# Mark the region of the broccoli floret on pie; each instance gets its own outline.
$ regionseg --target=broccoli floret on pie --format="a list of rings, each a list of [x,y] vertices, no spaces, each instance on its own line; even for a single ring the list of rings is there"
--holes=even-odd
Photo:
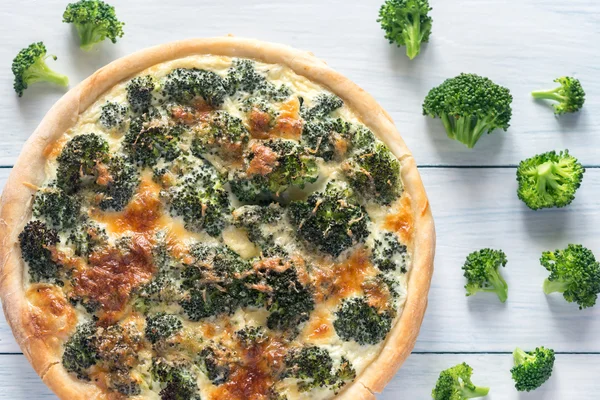
[[[60,239],[58,233],[55,229],[48,227],[44,222],[37,220],[33,220],[28,223],[20,234],[19,238],[21,253],[23,258],[28,264],[28,270],[30,277],[33,282],[48,281],[54,281],[58,278],[59,264],[53,259],[52,250],[59,243]]]
[[[95,182],[99,175],[99,171],[98,166],[108,161],[109,157],[109,147],[107,141],[94,133],[89,133],[76,136],[65,145],[57,159],[58,163],[57,172],[57,186],[67,194],[71,195],[87,184]]]
[[[386,310],[382,311],[368,304],[365,298],[351,298],[344,301],[335,313],[336,317],[334,324],[335,331],[341,339],[347,341],[354,341],[361,345],[370,344],[372,345],[381,342],[387,335],[391,328],[392,319],[392,314]]]
[[[169,73],[161,84],[161,91],[166,100],[177,103],[190,103],[196,99],[201,98],[210,106],[215,107],[222,105],[227,95],[227,90],[228,86],[227,81],[214,72],[210,71],[193,68],[188,69],[184,68],[178,68]]]

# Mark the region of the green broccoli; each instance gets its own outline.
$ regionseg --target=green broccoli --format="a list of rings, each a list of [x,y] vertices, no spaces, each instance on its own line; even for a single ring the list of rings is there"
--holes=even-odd
[[[241,155],[244,148],[248,142],[250,135],[242,120],[224,111],[219,110],[209,114],[203,124],[195,128],[195,135],[192,141],[192,145],[191,150],[194,155],[201,158],[207,154],[215,154],[225,158],[236,158],[236,155]]]
[[[102,106],[99,121],[105,128],[110,129],[120,129],[124,127],[127,120],[127,116],[129,112],[129,108],[125,105],[119,103],[113,102],[107,102]]]
[[[352,188],[364,198],[371,200],[384,205],[389,205],[401,196],[403,189],[401,177],[401,166],[400,162],[383,143],[378,142],[372,146],[367,147],[359,151],[350,159],[343,164],[343,170]]]
[[[183,325],[180,319],[174,315],[168,314],[160,313],[146,319],[145,337],[152,343],[155,343],[167,339],[182,329]]]
[[[56,230],[49,227],[41,221],[37,220],[33,220],[27,224],[19,235],[20,247],[23,259],[29,264],[28,272],[33,282],[46,281],[53,281],[57,279],[59,266],[53,259],[51,249],[59,243],[60,239]]]
[[[244,59],[234,59],[231,66],[228,71],[226,82],[228,91],[231,96],[238,94],[242,96],[250,94],[254,97],[244,99],[244,103],[258,101],[258,102],[269,101],[283,101],[291,95],[291,92],[287,86],[283,85],[277,87],[266,79],[266,77],[255,69],[256,64],[253,61]]]
[[[178,103],[189,103],[199,96],[203,98],[211,107],[218,107],[223,103],[228,93],[227,90],[228,85],[225,79],[211,71],[196,69],[191,69],[179,68],[169,72],[161,86],[162,93],[166,100]]]
[[[377,21],[381,24],[382,28],[386,33],[385,37],[392,43],[396,43],[398,47],[402,46],[406,46],[406,52],[408,57],[412,60],[420,53],[422,43],[428,42],[431,34],[432,24],[432,19],[428,14],[432,9],[429,5],[429,0],[386,0],[379,10],[379,17]]]
[[[280,199],[282,194],[290,187],[304,188],[306,184],[315,182],[318,178],[318,168],[313,156],[305,152],[303,147],[290,140],[278,139],[262,142],[251,147],[248,157],[248,167],[245,172],[236,174],[230,182],[232,192],[242,203],[268,204],[274,199]]]
[[[519,348],[516,348],[513,353],[514,361],[515,365],[511,370],[512,377],[515,382],[515,386],[518,391],[531,391],[538,388],[550,378],[552,373],[555,359],[555,355],[553,350],[542,347],[538,347],[534,351],[526,352]]]
[[[403,273],[407,272],[408,257],[407,247],[400,243],[398,235],[396,233],[387,231],[374,240],[374,244],[371,257],[373,263],[381,272],[394,271],[399,271]]]
[[[240,207],[233,211],[233,222],[235,226],[242,228],[246,231],[249,240],[259,247],[263,256],[268,257],[286,256],[287,252],[283,249],[281,245],[276,243],[278,238],[285,237],[286,233],[290,233],[289,225],[285,223],[283,208],[277,203],[272,203],[267,206],[251,205],[247,205]]]
[[[87,371],[90,367],[97,363],[98,357],[94,342],[94,337],[96,333],[96,326],[92,321],[78,326],[75,332],[64,345],[64,352],[62,358],[62,363],[64,367],[68,372],[75,373],[79,379],[89,379]]]
[[[152,119],[149,115],[143,114],[132,121],[128,132],[125,136],[123,142],[124,149],[134,163],[140,166],[144,167],[148,166],[152,167],[159,163],[161,159],[168,161],[172,161],[182,153],[179,147],[179,140],[186,133],[186,128],[181,125],[170,126],[165,124],[151,123]]]
[[[264,328],[255,326],[247,326],[242,329],[235,332],[235,335],[240,344],[243,348],[248,349],[265,342],[269,339]]]
[[[79,199],[74,196],[70,196],[60,189],[52,186],[38,190],[35,196],[33,207],[33,215],[38,218],[43,218],[54,227],[61,229],[66,229],[72,227],[77,221],[80,214],[81,203]]]
[[[161,390],[159,394],[162,400],[201,400],[199,389],[197,383],[197,379],[185,365],[179,365],[171,366],[160,360],[154,362],[151,371],[153,379],[161,383]]]
[[[598,263],[592,251],[580,245],[569,244],[567,248],[563,250],[549,251],[543,253],[540,261],[542,266],[546,268],[550,273],[549,277],[545,280],[543,286],[545,294],[550,294],[555,292],[562,293],[566,301],[571,302],[576,302],[580,309],[594,306],[600,291],[600,263]]]
[[[293,201],[288,208],[288,215],[298,234],[303,240],[319,249],[326,254],[336,257],[355,244],[363,242],[369,234],[368,226],[369,218],[367,212],[357,201],[352,190],[344,183],[340,181],[330,181],[324,191],[311,194],[306,201]]]
[[[315,388],[327,388],[338,389],[342,387],[346,382],[354,379],[356,375],[355,371],[350,363],[347,359],[343,358],[338,371],[334,367],[334,363],[328,351],[322,348],[315,346],[308,346],[290,351],[286,358],[286,369],[283,376],[298,379],[297,388],[302,392],[309,391]]]
[[[473,148],[486,130],[489,134],[497,128],[507,130],[512,116],[511,105],[513,98],[508,89],[498,85],[486,78],[473,74],[463,74],[447,80],[439,86],[431,90],[425,99],[423,106],[423,115],[428,115],[434,118],[440,117],[449,137],[464,144],[469,148]]]
[[[507,262],[506,254],[503,251],[486,248],[469,254],[462,268],[464,272],[464,276],[467,280],[465,287],[468,296],[474,295],[479,292],[485,292],[496,293],[501,302],[506,302],[508,295],[508,286],[500,272],[500,267],[505,267]]]
[[[369,344],[372,345],[379,343],[386,337],[391,328],[393,317],[389,311],[381,311],[374,307],[369,305],[366,299],[361,297],[344,300],[342,304],[335,313],[336,317],[333,324],[337,334],[343,341],[354,341],[361,345]]]
[[[441,372],[435,387],[432,391],[432,398],[435,400],[464,400],[472,398],[477,398],[486,396],[489,392],[489,388],[485,387],[479,387],[473,384],[471,380],[473,369],[464,362]]]
[[[530,209],[537,210],[544,208],[563,207],[568,205],[574,200],[576,191],[580,187],[585,170],[581,163],[566,150],[558,153],[553,151],[537,155],[521,162],[517,170],[518,196]]]
[[[127,95],[127,99],[133,112],[139,114],[147,112],[151,105],[153,93],[156,87],[156,83],[153,77],[149,75],[144,76],[140,76],[132,79],[126,86]]]
[[[320,120],[305,123],[302,132],[301,143],[306,146],[308,152],[327,161],[337,158],[343,158],[350,150],[359,150],[373,144],[375,140],[373,133],[368,129],[362,125],[349,123],[339,118]]]
[[[202,369],[213,384],[218,386],[226,382],[229,378],[231,372],[226,351],[223,351],[219,348],[205,347],[199,354],[202,364]]]
[[[28,88],[29,84],[40,82],[50,82],[64,87],[68,86],[69,81],[67,76],[57,73],[50,69],[46,63],[47,58],[57,59],[57,57],[52,55],[47,55],[47,51],[43,42],[31,43],[28,47],[21,50],[14,59],[12,63],[12,71],[14,75],[14,89],[20,97],[23,95],[24,90]]]
[[[532,92],[532,96],[536,99],[544,99],[557,101],[559,103],[554,105],[555,114],[559,115],[567,113],[574,113],[580,111],[585,102],[585,92],[579,80],[572,77],[565,77],[558,78],[554,82],[560,83],[560,86],[554,89],[545,91],[536,91]]]
[[[123,27],[124,23],[119,21],[116,16],[114,7],[100,0],[81,0],[77,2],[68,4],[63,16],[63,22],[74,24],[80,38],[80,47],[86,51],[90,50],[97,44],[108,38],[115,44],[117,39],[123,36]]]
[[[99,191],[102,195],[99,206],[103,210],[108,210],[121,211],[129,202],[135,193],[140,182],[139,175],[137,168],[122,157],[114,157],[108,163],[108,174],[110,178],[105,182],[97,182],[99,186]]]
[[[74,229],[72,229],[68,238],[65,244],[72,245],[76,256],[87,258],[94,251],[98,248],[107,244],[108,238],[106,231],[93,221],[89,220],[77,225]]]
[[[65,145],[57,159],[58,163],[57,174],[57,186],[69,195],[74,194],[92,177],[94,181],[98,174],[97,165],[108,161],[109,155],[109,147],[107,141],[95,133],[89,133],[76,136]]]
[[[343,100],[337,96],[333,94],[323,93],[318,94],[313,101],[313,105],[310,109],[302,108],[302,116],[304,120],[309,121],[317,120],[321,120],[325,118],[330,114],[344,105]]]

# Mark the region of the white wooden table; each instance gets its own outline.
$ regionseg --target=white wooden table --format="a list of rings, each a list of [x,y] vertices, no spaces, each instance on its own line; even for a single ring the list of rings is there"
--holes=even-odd
[[[202,0],[110,0],[125,23],[126,36],[116,45],[105,43],[91,53],[80,52],[72,29],[60,20],[67,0],[1,0],[0,9],[0,119],[0,183],[3,187],[22,145],[63,90],[46,85],[32,86],[20,100],[12,91],[11,60],[19,49],[34,41],[44,40],[49,50],[60,57],[52,67],[69,75],[74,85],[111,60],[149,46],[178,39],[232,34],[283,43],[309,50],[367,90],[390,112],[419,164],[436,219],[438,247],[429,307],[414,353],[379,399],[427,399],[441,369],[466,360],[475,369],[474,382],[491,386],[490,399],[598,399],[600,386],[600,307],[581,311],[558,296],[545,297],[540,287],[547,273],[538,263],[540,252],[575,242],[588,246],[600,256],[599,222],[600,168],[600,3],[596,0],[432,0],[434,24],[433,38],[416,60],[410,63],[402,50],[389,45],[375,20],[381,0]],[[430,88],[461,72],[476,72],[509,87],[514,94],[512,128],[483,138],[473,152],[447,138],[440,123],[421,116],[421,102]],[[565,210],[530,212],[516,197],[515,166],[522,159],[543,151],[568,148],[589,168],[575,202]],[[505,274],[510,287],[509,301],[503,306],[492,296],[465,297],[460,266],[469,252],[484,247],[504,248],[510,259]],[[0,399],[30,399],[55,398],[38,378],[22,354],[2,316],[0,323]],[[514,346],[529,348],[539,345],[553,347],[558,354],[553,378],[535,393],[518,394],[512,385],[509,372]],[[582,114],[555,119],[548,107],[530,100],[530,90],[553,86],[552,79],[564,74],[581,78],[589,98]]]

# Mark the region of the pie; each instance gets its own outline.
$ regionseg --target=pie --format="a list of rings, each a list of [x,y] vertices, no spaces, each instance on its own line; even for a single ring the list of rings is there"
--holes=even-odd
[[[227,37],[182,41],[145,50],[111,63],[70,91],[50,111],[25,146],[3,192],[1,208],[2,303],[18,343],[44,382],[62,399],[367,399],[383,389],[413,348],[426,307],[436,239],[429,204],[414,161],[387,114],[369,95],[310,54],[275,44]]]

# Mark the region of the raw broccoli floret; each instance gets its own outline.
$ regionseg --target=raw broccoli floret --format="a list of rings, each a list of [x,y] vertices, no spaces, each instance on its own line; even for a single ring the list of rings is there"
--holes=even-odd
[[[140,76],[133,79],[128,83],[126,88],[127,92],[127,99],[131,108],[134,113],[144,113],[148,111],[151,105],[154,90],[156,86],[154,78],[149,75],[144,76]]]
[[[526,352],[519,348],[516,348],[513,353],[514,361],[515,365],[511,370],[512,377],[515,382],[515,386],[518,391],[531,391],[538,388],[550,378],[553,369],[555,358],[554,350],[542,347],[538,347],[534,351]]]
[[[35,195],[33,207],[33,215],[38,218],[43,218],[51,225],[56,228],[62,230],[72,227],[77,221],[79,216],[81,205],[80,201],[77,197],[68,195],[62,190],[58,188],[50,186],[39,190]]]
[[[386,32],[385,36],[391,43],[395,43],[399,46],[406,46],[406,54],[412,60],[420,53],[421,43],[427,43],[431,34],[432,24],[432,19],[428,14],[432,9],[429,5],[428,0],[386,0],[379,10],[379,17],[377,21],[381,24],[382,29]]]
[[[194,130],[196,134],[192,142],[192,153],[198,157],[202,157],[207,153],[219,155],[224,158],[235,158],[236,155],[241,156],[243,150],[249,139],[250,135],[242,120],[224,111],[219,110],[210,114],[203,123]]]
[[[512,116],[511,104],[513,99],[508,89],[498,85],[486,78],[473,74],[463,74],[447,80],[439,86],[431,90],[425,99],[423,106],[423,114],[434,118],[440,117],[449,137],[464,144],[469,148],[473,148],[482,135],[486,132],[490,133],[496,129],[507,130]]]
[[[177,178],[176,183],[163,193],[169,200],[169,206],[172,214],[182,217],[188,229],[195,231],[203,230],[212,236],[219,236],[230,218],[231,208],[228,193],[224,187],[225,181],[211,165],[204,163],[189,172]]]
[[[462,268],[464,272],[464,276],[467,280],[465,287],[467,296],[473,295],[479,292],[487,292],[496,293],[501,302],[506,302],[508,295],[508,286],[500,272],[500,267],[505,267],[507,262],[506,254],[503,251],[486,248],[469,254]]]
[[[90,133],[76,136],[66,144],[57,159],[58,163],[57,174],[57,186],[63,190],[66,194],[70,195],[78,191],[84,184],[84,179],[94,181],[98,174],[97,165],[106,162],[108,158],[109,147],[107,141],[94,133]]]
[[[333,94],[321,93],[313,100],[313,106],[310,108],[302,110],[302,116],[306,121],[310,121],[323,119],[336,110],[342,107],[344,104],[343,100],[337,96]]]
[[[163,124],[154,124],[150,123],[149,117],[145,114],[134,119],[131,124],[128,132],[125,136],[123,142],[124,150],[130,156],[131,160],[139,166],[155,166],[162,158],[166,161],[171,161],[178,157],[181,153],[179,146],[179,141],[186,131],[185,127],[181,125],[172,126]]]
[[[402,195],[403,188],[401,177],[401,166],[400,162],[391,152],[384,143],[379,142],[374,145],[361,150],[349,160],[343,164],[344,171],[352,188],[364,198],[385,205],[389,205]]]
[[[67,76],[57,73],[50,69],[46,63],[47,58],[57,59],[57,57],[52,55],[47,55],[47,51],[43,42],[37,42],[30,45],[19,52],[12,62],[12,71],[14,75],[14,89],[18,94],[20,98],[23,94],[23,91],[29,87],[27,85],[38,82],[49,82],[66,87],[69,81]]]
[[[432,391],[432,398],[435,400],[464,400],[472,398],[477,398],[486,396],[489,392],[489,387],[479,387],[473,384],[471,380],[473,369],[464,362],[441,372],[435,387]]]
[[[398,235],[388,231],[375,240],[371,256],[373,264],[382,272],[393,271],[399,270],[403,273],[407,272],[408,255],[406,246],[400,243]]]
[[[355,371],[347,359],[343,358],[338,371],[335,370],[333,361],[328,351],[322,348],[315,346],[307,346],[300,349],[293,350],[286,356],[286,369],[283,375],[285,377],[295,378],[299,380],[297,384],[298,388],[301,392],[309,391],[315,388],[326,388],[340,389],[346,382],[355,378]]]
[[[108,102],[102,106],[99,121],[105,128],[110,129],[120,129],[124,127],[126,123],[129,110],[128,106],[115,102]]]
[[[369,218],[364,207],[358,204],[352,191],[345,183],[338,181],[330,181],[324,191],[314,193],[305,201],[293,201],[288,208],[288,214],[292,223],[296,227],[298,235],[309,244],[334,257],[338,256],[345,250],[358,243],[363,242],[369,233],[368,226]]]
[[[358,297],[345,300],[335,313],[336,318],[333,324],[337,334],[342,340],[349,341],[354,341],[361,345],[369,344],[372,345],[379,343],[385,338],[390,330],[393,317],[389,311],[381,311],[374,307],[369,305],[366,299],[362,297]]]
[[[46,281],[53,281],[57,278],[59,265],[53,260],[50,248],[55,246],[59,243],[60,239],[56,230],[49,227],[44,222],[37,220],[28,222],[19,236],[20,246],[23,259],[29,264],[28,272],[33,282]]]
[[[550,273],[549,277],[544,281],[543,289],[546,294],[550,294],[555,292],[562,293],[565,299],[569,302],[576,302],[580,309],[594,306],[600,291],[600,263],[598,263],[592,251],[580,245],[569,244],[567,248],[563,250],[549,251],[543,253],[540,262]]]
[[[318,177],[318,169],[314,157],[304,151],[304,148],[293,141],[278,139],[260,143],[252,146],[247,157],[248,163],[246,171],[236,175],[230,182],[231,190],[242,203],[267,204],[274,199],[279,199],[284,192],[290,187],[304,188],[306,184],[315,182]]]
[[[576,191],[580,187],[585,170],[581,163],[566,150],[562,153],[553,151],[537,155],[521,162],[517,170],[518,196],[528,207],[534,210],[556,207],[564,207],[568,205],[574,200]]]
[[[188,103],[200,96],[211,106],[216,107],[220,106],[224,101],[227,94],[227,82],[214,72],[205,70],[180,68],[172,71],[165,79],[161,87],[163,96],[169,101],[173,101],[177,103]]]
[[[160,382],[162,390],[160,392],[161,400],[201,400],[200,394],[197,384],[197,378],[183,365],[179,365],[171,366],[159,360],[152,367],[151,372],[154,379]]]
[[[559,103],[554,105],[555,114],[559,115],[567,113],[572,113],[580,111],[585,102],[585,92],[579,80],[575,78],[564,76],[553,81],[561,85],[553,90],[537,91],[532,92],[532,96],[537,99],[546,99],[556,101]]]
[[[108,176],[105,181],[100,182],[96,180],[100,187],[99,192],[103,193],[99,205],[102,210],[108,210],[121,211],[130,201],[137,189],[140,180],[137,168],[121,157],[114,157],[108,164]]]
[[[68,372],[75,373],[79,379],[88,379],[87,369],[97,363],[98,359],[97,351],[94,344],[96,331],[96,326],[92,321],[78,326],[76,331],[64,345],[64,352],[62,358],[62,363],[64,367]]]
[[[115,44],[117,39],[123,36],[123,27],[124,23],[118,20],[116,16],[114,7],[100,0],[81,0],[78,2],[68,4],[63,16],[63,22],[74,24],[80,38],[80,47],[87,52],[97,44],[108,38]]]
[[[342,158],[349,152],[353,150],[359,150],[368,146],[374,143],[375,138],[372,132],[364,126],[347,122],[337,117],[337,119],[328,119],[310,122],[306,123],[303,128],[301,142],[306,146],[309,153],[322,158],[327,161],[337,158]]]
[[[180,319],[176,316],[171,314],[159,313],[146,319],[145,337],[152,343],[167,339],[182,329],[183,325]]]

